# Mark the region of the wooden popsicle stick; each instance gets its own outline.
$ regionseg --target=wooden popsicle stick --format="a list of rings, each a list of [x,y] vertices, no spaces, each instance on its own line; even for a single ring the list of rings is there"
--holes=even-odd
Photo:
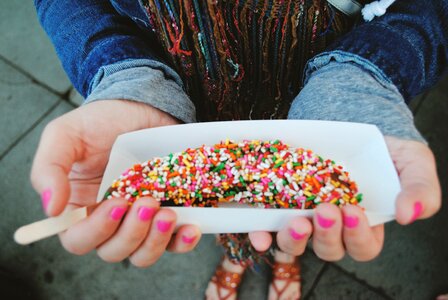
[[[90,206],[77,208],[77,209],[63,213],[62,215],[41,220],[18,228],[14,234],[14,239],[18,244],[25,245],[29,244],[34,242],[54,235],[66,230],[71,226],[77,223],[88,216],[99,204],[95,204]]]

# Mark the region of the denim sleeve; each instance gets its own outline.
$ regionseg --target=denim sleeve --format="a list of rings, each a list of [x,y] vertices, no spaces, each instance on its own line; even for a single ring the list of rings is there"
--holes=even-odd
[[[141,29],[129,17],[120,15],[107,0],[34,0],[39,20],[52,41],[64,68],[75,88],[86,98],[90,93],[92,80],[101,67],[129,59],[147,59],[160,61],[158,53],[154,47],[153,38],[150,33]],[[159,70],[164,71],[163,66]]]
[[[384,135],[394,136],[400,138],[426,142],[414,126],[413,117],[402,96],[396,87],[384,74],[380,69],[369,61],[356,55],[339,51],[329,53],[316,57],[308,63],[305,75],[305,86],[293,102],[288,115],[289,119],[309,119],[356,122],[376,125]],[[341,138],[345,137],[341,131]]]
[[[383,16],[374,19],[370,22],[362,23],[333,44],[327,51],[338,50],[355,54],[370,61],[382,70],[387,77],[394,83],[407,102],[418,94],[435,84],[447,69],[448,49],[448,1],[442,0],[423,1],[419,0],[404,0],[394,2]]]
[[[194,105],[182,88],[182,82],[179,76],[170,68],[157,61],[142,59],[136,59],[134,60],[129,60],[101,67],[99,71],[93,79],[92,84],[92,91],[84,103],[85,104],[99,100],[110,99],[124,99],[148,104],[170,114],[180,120],[186,123],[196,122]]]

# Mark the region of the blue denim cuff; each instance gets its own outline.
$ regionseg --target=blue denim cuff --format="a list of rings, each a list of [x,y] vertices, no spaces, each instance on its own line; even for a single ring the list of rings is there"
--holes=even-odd
[[[179,86],[183,88],[183,83],[179,75],[171,68],[167,66],[167,65],[155,60],[145,59],[128,59],[120,62],[100,67],[98,71],[95,75],[92,80],[89,88],[88,95],[99,85],[102,80],[120,71],[134,68],[139,67],[147,67],[158,70],[163,71],[164,75],[167,80],[174,80]]]
[[[196,114],[194,105],[185,92],[182,87],[182,81],[176,72],[158,61],[142,59],[135,60],[129,60],[101,67],[92,82],[91,91],[84,104],[99,100],[124,99],[148,104],[169,114],[186,123],[196,122]]]
[[[415,140],[421,142],[425,142],[415,127],[412,114],[396,86],[373,64],[367,60],[354,54],[337,51],[321,54],[310,61],[305,70],[305,86],[293,102],[288,115],[288,119],[306,119],[342,121],[373,124],[377,126],[383,134],[405,139]]]
[[[363,69],[371,74],[381,84],[385,86],[394,86],[393,82],[387,77],[383,71],[374,64],[368,60],[358,55],[351,53],[339,50],[333,50],[335,51],[324,52],[316,56],[309,61],[307,63],[304,70],[304,84],[306,84],[309,79],[314,72],[323,67],[333,61],[341,63],[351,63],[355,64],[359,66]]]

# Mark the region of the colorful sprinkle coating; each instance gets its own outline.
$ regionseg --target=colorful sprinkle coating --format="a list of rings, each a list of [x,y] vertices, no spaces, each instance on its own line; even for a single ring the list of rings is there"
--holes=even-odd
[[[131,204],[139,198],[145,196],[150,196],[162,202],[163,206],[175,206],[216,207],[219,202],[233,202],[249,204],[264,208],[284,208],[311,209],[321,203],[327,202],[339,205],[357,204],[363,200],[355,182],[350,180],[348,172],[331,160],[322,158],[309,150],[292,148],[278,140],[272,141],[247,140],[237,143],[228,139],[213,146],[203,146],[159,158],[155,158],[140,164],[135,165],[124,173],[116,180],[105,194],[104,199],[115,197],[123,197]]]

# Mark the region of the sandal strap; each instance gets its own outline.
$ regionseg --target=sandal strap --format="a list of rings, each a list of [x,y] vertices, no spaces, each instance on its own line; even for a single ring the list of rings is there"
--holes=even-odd
[[[224,270],[222,266],[221,265],[216,268],[215,274],[212,278],[212,282],[214,282],[217,286],[219,297],[220,299],[226,299],[235,293],[236,293],[238,287],[241,282],[242,276],[241,274]],[[221,289],[225,289],[229,290],[229,293],[223,298],[221,295]]]
[[[286,263],[274,262],[273,269],[272,273],[274,278],[273,279],[281,280],[285,280],[300,281],[300,268],[296,261],[295,261],[291,263]]]
[[[293,282],[301,282],[300,270],[301,271],[297,261],[295,261],[290,263],[286,263],[274,262],[272,274],[273,274],[272,285],[276,293],[278,298],[280,298],[282,294],[286,291],[287,287]],[[276,280],[281,280],[286,281],[282,289],[279,289],[276,284]]]

